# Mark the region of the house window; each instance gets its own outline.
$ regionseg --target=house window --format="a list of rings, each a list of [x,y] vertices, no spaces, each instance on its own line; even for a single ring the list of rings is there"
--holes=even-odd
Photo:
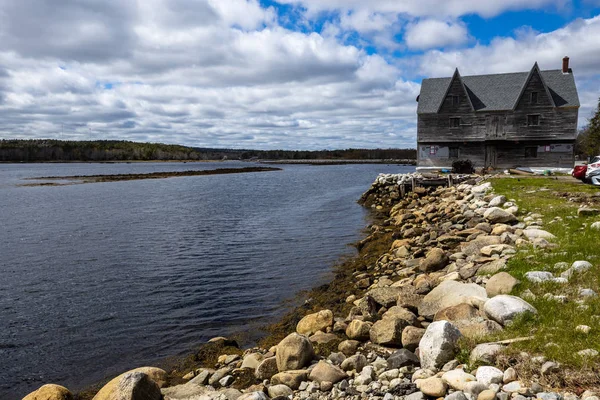
[[[449,150],[449,158],[458,158],[459,156],[459,148],[457,147],[450,147]]]
[[[532,92],[531,95],[531,104],[537,104],[538,102],[538,92]]]
[[[450,120],[450,128],[458,128],[460,127],[461,119],[460,117],[451,117]]]
[[[540,124],[540,115],[536,114],[537,115],[527,115],[527,125],[530,126],[539,126]]]
[[[537,158],[537,147],[525,147],[525,158]]]
[[[460,100],[459,96],[455,95],[451,96],[452,98],[452,105],[454,106],[458,106],[460,102]]]

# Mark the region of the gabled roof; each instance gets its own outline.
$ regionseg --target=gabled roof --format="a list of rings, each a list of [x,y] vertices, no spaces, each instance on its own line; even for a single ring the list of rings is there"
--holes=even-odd
[[[442,100],[447,96],[452,86],[452,83],[456,80],[458,80],[462,88],[466,95],[470,105],[472,111],[476,111],[471,100],[471,98],[466,88],[458,70],[458,68],[456,68],[454,73],[448,85],[445,93],[443,97],[442,96]],[[441,101],[438,107],[437,113],[441,110],[443,103],[443,101]]]
[[[464,76],[460,77],[473,107],[476,112],[513,110],[536,67],[556,107],[579,107],[580,105],[574,78],[572,73],[563,74],[562,70],[553,70],[539,71],[536,63],[530,72],[482,75]],[[453,78],[447,77],[445,78],[436,78],[424,79],[422,83],[417,112],[418,114],[437,113],[447,93]]]

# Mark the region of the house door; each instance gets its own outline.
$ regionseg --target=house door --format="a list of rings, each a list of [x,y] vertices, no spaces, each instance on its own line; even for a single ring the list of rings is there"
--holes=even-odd
[[[486,145],[485,162],[485,166],[488,167],[496,168],[497,164],[497,154],[496,147],[493,145]]]

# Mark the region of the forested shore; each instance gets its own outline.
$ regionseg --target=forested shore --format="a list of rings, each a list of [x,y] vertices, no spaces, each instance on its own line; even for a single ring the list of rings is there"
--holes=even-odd
[[[0,140],[0,162],[70,162],[149,161],[190,160],[194,161],[213,160],[307,160],[315,159],[332,160],[416,159],[416,149],[354,149],[309,151],[269,150],[221,149],[190,147],[170,144],[99,140],[95,141],[69,141],[36,139],[34,140]]]

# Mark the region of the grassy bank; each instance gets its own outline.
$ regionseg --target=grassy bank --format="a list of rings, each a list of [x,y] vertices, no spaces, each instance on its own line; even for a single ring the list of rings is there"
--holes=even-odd
[[[600,207],[600,189],[566,177],[549,178],[535,177],[504,177],[491,180],[496,193],[517,201],[522,215],[529,213],[538,214],[543,223],[543,229],[555,235],[557,247],[550,249],[536,249],[529,247],[521,249],[515,257],[508,262],[506,271],[521,281],[512,294],[519,295],[528,290],[532,292],[536,298],[526,298],[538,311],[538,315],[526,317],[518,320],[497,337],[488,339],[505,339],[517,337],[533,336],[532,340],[516,343],[511,346],[512,357],[519,357],[518,353],[522,351],[541,356],[561,364],[563,373],[546,377],[549,383],[570,388],[600,386],[599,357],[577,355],[579,351],[591,348],[600,352],[600,300],[597,296],[593,298],[585,298],[580,295],[580,289],[591,289],[600,294],[600,231],[590,228],[591,223],[600,220],[600,216],[578,216],[578,208],[584,206]],[[594,266],[589,271],[572,277],[567,284],[551,283],[531,283],[523,277],[527,271],[550,271],[557,277],[567,268],[564,263],[570,264],[579,260],[587,260]],[[531,376],[539,372],[539,365],[530,364],[522,362],[522,374]],[[575,329],[582,324],[591,327],[591,331],[586,334]]]

